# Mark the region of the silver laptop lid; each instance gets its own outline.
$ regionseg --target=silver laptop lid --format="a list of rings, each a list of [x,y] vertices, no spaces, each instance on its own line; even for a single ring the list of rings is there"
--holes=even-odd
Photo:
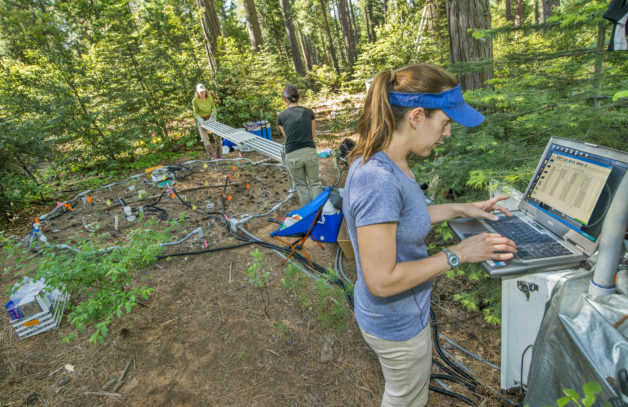
[[[549,141],[519,207],[533,216],[535,220],[557,235],[581,248],[585,254],[590,255],[595,251],[606,213],[621,181],[628,168],[628,153],[584,142],[552,137]]]

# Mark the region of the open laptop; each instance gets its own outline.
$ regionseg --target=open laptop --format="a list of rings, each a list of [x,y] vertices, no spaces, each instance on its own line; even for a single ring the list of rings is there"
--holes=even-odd
[[[499,213],[500,221],[472,218],[461,218],[448,221],[449,226],[461,240],[482,232],[497,232],[514,240],[517,245],[518,252],[514,259],[506,261],[482,261],[483,267],[494,277],[522,274],[538,269],[549,270],[564,268],[582,263],[596,250],[605,216],[621,181],[628,169],[628,153],[584,142],[552,137],[548,143],[532,178],[512,218]]]

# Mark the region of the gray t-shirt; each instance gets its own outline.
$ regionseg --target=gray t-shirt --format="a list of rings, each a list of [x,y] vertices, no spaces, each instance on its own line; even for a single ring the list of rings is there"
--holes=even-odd
[[[424,240],[430,229],[431,224],[424,195],[415,180],[410,178],[381,150],[374,155],[363,165],[360,157],[352,163],[347,177],[343,202],[343,209],[351,242],[354,249],[357,267],[357,278],[354,290],[356,319],[360,327],[368,333],[385,340],[403,341],[413,338],[428,324],[430,307],[431,280],[402,293],[388,297],[376,297],[371,294],[365,283],[362,274],[356,232],[356,228],[373,224],[392,222],[397,222],[396,241],[396,263],[418,260],[428,256]]]

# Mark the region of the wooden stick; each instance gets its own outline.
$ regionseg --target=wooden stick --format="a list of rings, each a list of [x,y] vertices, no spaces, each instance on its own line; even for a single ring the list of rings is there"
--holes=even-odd
[[[85,392],[82,394],[90,396],[100,396],[117,397],[121,397],[121,394],[117,393],[101,392]]]
[[[104,384],[103,385],[101,388],[102,391],[104,391],[108,389],[110,387],[116,382],[116,377],[112,378]]]
[[[122,386],[124,382],[124,378],[128,370],[133,359],[132,356],[128,361],[116,384],[113,389],[114,393],[115,392]]]
[[[233,260],[230,264],[229,273],[229,283],[232,283],[232,268]]]
[[[51,372],[50,372],[48,376],[50,377],[54,375],[56,373],[62,369],[63,369],[63,366],[62,366],[57,369]]]

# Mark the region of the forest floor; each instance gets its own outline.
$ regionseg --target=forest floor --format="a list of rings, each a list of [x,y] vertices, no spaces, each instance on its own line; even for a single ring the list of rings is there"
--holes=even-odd
[[[285,268],[280,257],[267,248],[258,248],[264,253],[263,268],[270,272],[266,311],[258,289],[249,284],[247,270],[254,260],[250,253],[255,245],[197,255],[179,256],[157,261],[138,273],[138,281],[155,289],[146,301],[112,323],[103,344],[89,344],[89,333],[80,334],[68,344],[60,342],[74,328],[64,319],[58,329],[20,340],[11,326],[8,314],[0,312],[0,406],[365,406],[379,406],[384,387],[377,358],[364,341],[350,311],[344,329],[332,329],[320,323],[314,310],[301,304],[299,293],[281,286]],[[495,392],[499,387],[499,371],[467,355],[446,341],[443,336],[492,364],[500,365],[500,328],[484,323],[481,312],[466,311],[453,298],[454,294],[470,287],[468,282],[441,277],[435,280],[432,301],[441,347],[470,370],[480,384],[473,391],[455,383],[445,382],[452,390],[482,406],[508,405]],[[287,196],[290,187],[285,171],[277,166],[244,165],[227,163],[199,169],[174,185],[197,208],[219,207],[221,187],[228,173],[233,177],[226,193],[232,197],[225,212],[231,216],[264,213]],[[61,242],[77,233],[87,236],[81,218],[89,225],[95,222],[114,239],[124,239],[134,224],[123,219],[121,208],[106,207],[104,201],[116,202],[119,195],[132,205],[137,193],[126,184],[92,194],[93,206],[53,220],[45,232],[52,241]],[[159,205],[173,219],[186,212],[186,226],[172,232],[176,241],[200,225],[205,231],[204,239],[210,248],[235,244],[220,224],[197,214],[177,200],[164,196]],[[318,150],[337,147],[350,132],[326,132],[332,110],[343,102],[314,105],[322,132],[318,140]],[[334,268],[338,245],[326,242],[321,248],[309,240],[305,247],[312,260],[326,268]],[[244,226],[249,232],[266,241],[276,243],[268,234],[279,226],[265,217],[253,219]],[[320,159],[322,177],[325,185],[337,182],[338,173],[332,157]],[[431,391],[429,406],[464,406],[463,401]],[[168,248],[167,253],[201,250],[205,243],[193,237],[181,245]],[[32,213],[10,226],[8,232],[20,236],[28,235]],[[120,377],[129,362],[122,385],[110,396],[85,394],[113,390],[104,384]],[[295,197],[270,216],[276,218],[300,206]],[[5,293],[7,287],[15,282],[11,273],[0,274],[0,290]],[[350,279],[355,280],[355,263],[343,258],[343,269]],[[241,155],[254,161],[265,158],[256,152],[248,152]],[[113,213],[121,213],[118,231],[113,228]],[[331,344],[332,356],[322,359],[322,349]],[[33,208],[40,215],[53,209]],[[239,158],[238,151],[228,154],[226,158]],[[433,372],[444,373],[435,363]],[[157,187],[147,192],[159,194]],[[139,183],[136,188],[150,188]]]

